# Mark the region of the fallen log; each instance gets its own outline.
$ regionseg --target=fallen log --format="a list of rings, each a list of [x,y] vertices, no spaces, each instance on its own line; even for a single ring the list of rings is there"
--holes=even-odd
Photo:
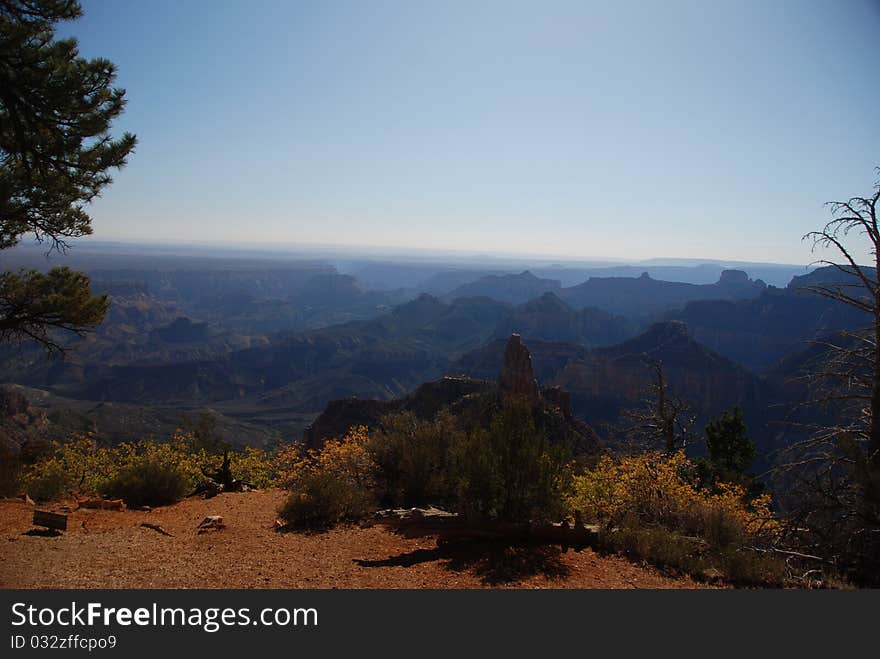
[[[594,546],[598,538],[598,528],[592,527],[571,528],[566,525],[552,524],[536,524],[512,522],[490,521],[474,522],[466,520],[461,524],[444,523],[438,535],[438,543],[444,543],[471,540],[522,542],[536,542],[546,544],[556,544],[566,547],[581,547]]]
[[[6,497],[0,498],[0,502],[7,503],[22,503],[27,505],[34,506],[35,502],[26,494],[21,495],[16,497]]]
[[[111,510],[123,511],[126,509],[126,505],[122,499],[115,499],[111,500],[101,499],[87,499],[77,501],[79,508]]]
[[[761,553],[773,553],[806,560],[829,563],[833,563],[833,561],[817,556],[773,547],[765,548],[750,546],[745,547],[745,549]]]
[[[566,522],[558,524],[535,524],[528,522],[513,522],[480,517],[468,517],[434,509],[413,509],[405,510],[382,511],[374,522],[397,530],[409,536],[424,535],[436,535],[438,543],[472,541],[535,542],[549,544],[558,544],[564,547],[578,547],[595,546],[598,539],[599,527],[580,524],[572,527]]]

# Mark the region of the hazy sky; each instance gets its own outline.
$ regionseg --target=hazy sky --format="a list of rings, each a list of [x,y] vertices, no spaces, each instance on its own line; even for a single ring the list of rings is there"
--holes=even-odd
[[[705,257],[802,263],[812,259],[800,237],[827,219],[823,201],[870,193],[880,161],[880,4],[872,0],[635,2],[370,2],[84,0],[85,17],[62,30],[79,38],[84,56],[104,56],[115,62],[130,105],[116,127],[137,133],[139,149],[93,209],[95,239],[202,240],[387,245],[592,257]]]

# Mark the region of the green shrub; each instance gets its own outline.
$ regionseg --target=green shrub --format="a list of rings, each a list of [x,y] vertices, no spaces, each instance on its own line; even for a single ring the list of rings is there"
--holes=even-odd
[[[468,432],[463,431],[450,413],[440,413],[433,421],[422,421],[409,412],[384,417],[380,429],[370,438],[368,449],[375,468],[375,493],[384,505],[412,507],[434,504],[456,512],[471,513],[516,521],[559,519],[565,514],[565,497],[570,479],[569,456],[564,447],[549,440],[546,434],[537,428],[531,406],[525,401],[514,400],[505,403],[496,413],[487,428],[477,427]]]
[[[698,574],[707,567],[701,552],[703,545],[698,539],[673,532],[661,526],[625,526],[618,530],[606,532],[602,535],[601,541],[605,547],[624,554],[631,558],[648,562],[659,567],[682,573]]]
[[[357,520],[367,514],[374,508],[375,500],[370,492],[362,487],[339,471],[327,469],[311,471],[299,478],[291,492],[279,510],[279,517],[292,528],[319,529],[327,529],[341,522]]]
[[[101,487],[101,493],[111,498],[121,498],[129,507],[158,506],[173,504],[183,498],[189,489],[189,480],[185,472],[175,464],[151,460],[138,460],[124,467],[112,478]]]
[[[726,548],[733,545],[742,545],[746,538],[742,524],[737,516],[727,509],[720,507],[706,507],[701,511],[703,519],[702,527],[700,531],[703,538],[713,547]]]
[[[720,570],[731,584],[758,585],[774,587],[781,587],[786,583],[787,571],[785,563],[781,558],[745,549],[739,549],[732,546],[723,550],[720,555]]]
[[[698,579],[720,578],[731,584],[778,587],[784,584],[786,576],[785,562],[777,557],[732,545],[719,548],[700,538],[683,535],[660,526],[625,526],[617,530],[601,532],[599,544],[606,549],[621,553],[632,559],[643,561],[677,574],[689,574]]]
[[[364,428],[353,428],[344,439],[327,441],[322,449],[293,452],[285,479],[291,493],[279,512],[283,520],[293,527],[324,528],[363,516],[378,504],[410,506],[439,505],[456,512],[472,513],[516,521],[559,519],[564,516],[570,469],[567,453],[536,428],[531,408],[525,400],[505,403],[486,428],[477,428],[468,434],[459,429],[453,416],[441,413],[433,421],[421,421],[411,414],[399,414],[383,418],[382,427],[370,437]]]
[[[455,499],[458,476],[452,461],[451,447],[460,441],[461,431],[456,427],[454,417],[447,413],[441,413],[432,421],[421,421],[412,413],[406,412],[383,417],[380,428],[371,436],[368,449],[376,467],[377,492],[383,505],[409,507],[429,505],[452,506]]]
[[[464,512],[473,512],[503,519],[522,521],[545,521],[562,517],[566,510],[565,501],[570,481],[570,459],[564,447],[549,441],[545,434],[536,429],[531,409],[526,401],[512,401],[505,404],[492,421],[488,429],[478,429],[464,436],[452,447],[454,468],[458,477],[458,509]]]

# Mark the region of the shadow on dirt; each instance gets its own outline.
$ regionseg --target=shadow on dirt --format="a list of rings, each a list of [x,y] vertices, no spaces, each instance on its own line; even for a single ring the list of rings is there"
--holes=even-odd
[[[515,545],[499,542],[456,542],[441,544],[432,549],[418,549],[380,560],[355,560],[356,564],[363,567],[410,567],[421,563],[444,561],[446,569],[456,572],[470,572],[482,580],[486,585],[495,586],[516,582],[534,576],[541,576],[551,579],[565,579],[571,572],[562,559],[561,547],[533,544],[521,544]]]
[[[37,529],[35,528],[21,534],[26,536],[47,537],[58,537],[62,535],[61,531],[54,529]]]

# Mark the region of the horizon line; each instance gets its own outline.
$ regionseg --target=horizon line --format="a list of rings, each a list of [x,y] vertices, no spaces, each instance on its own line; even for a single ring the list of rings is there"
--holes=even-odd
[[[580,256],[539,253],[510,252],[439,247],[380,245],[375,244],[363,245],[336,243],[280,241],[250,241],[137,238],[93,239],[90,235],[69,241],[68,251],[73,252],[77,246],[88,247],[111,246],[158,248],[183,248],[224,249],[243,252],[252,251],[281,255],[293,253],[297,251],[333,253],[334,251],[372,258],[381,257],[392,257],[405,254],[452,258],[456,260],[473,259],[543,261],[551,265],[566,267],[606,264],[610,267],[646,264],[665,261],[683,262],[692,267],[703,265],[733,264],[814,268],[817,262],[801,263],[708,257],[678,256],[654,256],[643,258],[631,258],[615,256]],[[26,249],[44,248],[45,244],[33,240],[28,243],[21,242],[18,246]],[[656,267],[688,267],[674,264],[654,263]]]

